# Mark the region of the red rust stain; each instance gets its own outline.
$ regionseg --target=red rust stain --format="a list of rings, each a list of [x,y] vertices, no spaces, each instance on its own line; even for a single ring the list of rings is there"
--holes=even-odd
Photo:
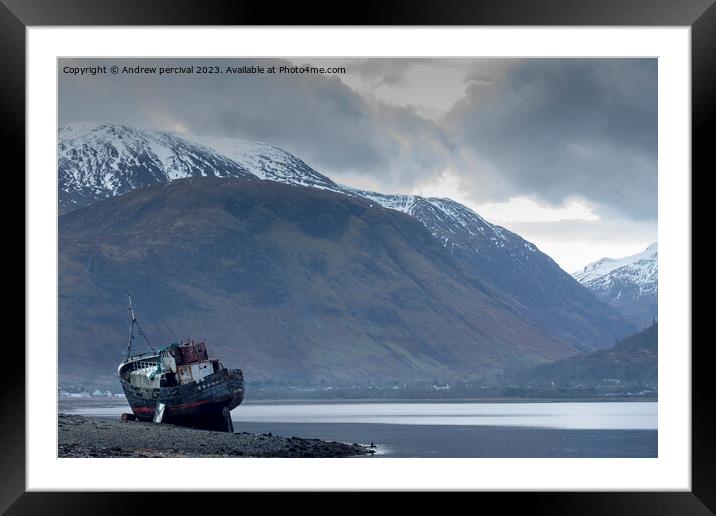
[[[177,405],[172,405],[171,407],[167,407],[167,411],[173,412],[178,409],[182,409],[193,408],[208,403],[215,403],[218,401],[212,400],[201,400],[194,402],[189,402]],[[154,412],[154,407],[136,407],[138,408],[133,408],[133,412],[138,413],[147,413]]]

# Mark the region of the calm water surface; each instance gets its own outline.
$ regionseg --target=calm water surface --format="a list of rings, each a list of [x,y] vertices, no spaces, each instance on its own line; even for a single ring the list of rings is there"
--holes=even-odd
[[[269,433],[348,442],[375,443],[381,457],[657,457],[657,402],[439,403],[425,402],[405,403],[393,402],[331,403],[244,404],[231,412],[236,432]],[[94,416],[116,416],[128,410],[125,405],[110,407],[84,407],[80,403],[62,411]]]

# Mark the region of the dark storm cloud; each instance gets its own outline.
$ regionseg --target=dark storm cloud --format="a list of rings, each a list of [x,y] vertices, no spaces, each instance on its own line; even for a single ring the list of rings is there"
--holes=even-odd
[[[377,86],[381,84],[397,84],[404,81],[406,73],[412,68],[422,63],[429,63],[430,59],[421,59],[408,58],[404,59],[364,59],[354,60],[350,65],[351,73],[357,73]]]
[[[466,80],[484,80],[491,81],[495,78],[501,76],[506,68],[520,60],[497,58],[472,58],[468,59],[460,58],[388,58],[382,59],[369,58],[365,59],[338,59],[334,62],[345,64],[350,67],[351,73],[359,75],[376,86],[383,84],[394,85],[403,84],[407,81],[409,72],[420,66],[432,68],[434,74],[438,76],[447,69],[459,69]]]
[[[200,136],[221,136],[263,141],[277,145],[296,154],[326,174],[349,173],[373,176],[389,187],[411,188],[422,178],[433,175],[444,166],[447,154],[446,139],[433,123],[421,118],[411,108],[390,106],[365,99],[347,86],[338,77],[315,74],[288,75],[251,74],[235,75],[189,75],[160,77],[122,76],[70,77],[60,74],[60,124],[78,121],[110,122],[163,129],[181,129]],[[264,66],[292,64],[283,60],[228,59],[224,60],[202,60],[201,65],[236,66],[255,64]],[[101,64],[160,66],[167,61],[146,60],[102,60]],[[197,64],[195,60],[172,60],[174,66]]]
[[[474,170],[464,176],[464,181],[475,200],[518,195],[530,195],[558,205],[571,196],[581,196],[598,205],[602,213],[619,214],[639,219],[656,219],[657,205],[657,60],[607,59],[535,59],[524,61],[508,69],[505,75],[495,82],[476,81],[468,89],[466,97],[457,103],[445,118],[446,129],[474,161]]]
[[[506,200],[519,194],[557,205],[572,196],[579,196],[594,204],[601,215],[647,220],[656,218],[657,167],[657,60],[591,59],[460,60],[335,59],[324,62],[339,61],[370,84],[410,89],[418,72],[429,94],[448,95],[448,91],[466,92],[444,116],[432,119],[419,116],[415,106],[382,102],[366,91],[353,90],[341,76],[307,75],[253,75],[111,76],[78,77],[60,74],[59,123],[83,121],[117,123],[140,127],[182,131],[200,136],[217,136],[266,141],[294,153],[336,180],[353,177],[369,178],[383,191],[408,192],[435,179],[447,170],[458,176],[463,195],[475,202]],[[191,59],[171,60],[61,60],[60,67],[69,64],[138,65],[190,65],[199,62]],[[292,63],[275,59],[201,59],[202,65],[239,66],[248,64],[277,65]],[[451,89],[441,74],[449,68],[452,84]]]

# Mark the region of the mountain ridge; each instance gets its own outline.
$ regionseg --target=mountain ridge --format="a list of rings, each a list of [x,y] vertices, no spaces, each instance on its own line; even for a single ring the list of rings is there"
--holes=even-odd
[[[79,123],[60,127],[58,131],[58,194],[59,210],[61,214],[93,203],[99,200],[128,192],[136,188],[186,177],[211,175],[221,177],[241,177],[249,179],[258,179],[242,166],[209,148],[186,140],[166,132],[136,129],[116,124],[103,124],[99,125]]]
[[[534,342],[544,342],[547,349],[556,344],[565,353],[588,352],[613,345],[615,340],[633,331],[633,327],[622,318],[617,311],[600,301],[533,244],[506,229],[488,222],[472,210],[450,199],[404,195],[380,194],[337,184],[295,156],[270,144],[224,140],[218,144],[226,154],[213,150],[210,138],[196,144],[174,135],[110,125],[98,125],[69,130],[90,137],[69,139],[67,129],[59,130],[61,150],[66,161],[85,155],[84,161],[59,166],[61,206],[63,193],[76,202],[66,202],[61,224],[86,216],[88,210],[96,215],[85,219],[85,226],[77,229],[87,238],[104,238],[102,234],[115,217],[102,211],[109,205],[121,205],[128,209],[149,190],[157,194],[136,214],[145,227],[136,237],[148,238],[158,221],[149,220],[140,213],[154,213],[162,198],[157,192],[168,190],[178,181],[183,185],[199,184],[215,178],[257,184],[248,190],[266,188],[280,193],[292,188],[292,194],[282,193],[295,204],[304,204],[299,195],[315,198],[318,192],[345,206],[362,205],[378,213],[378,208],[397,214],[385,216],[392,220],[409,220],[418,222],[424,231],[410,230],[408,234],[422,242],[427,236],[443,250],[433,256],[450,261],[448,277],[461,277],[462,287],[490,293],[489,313],[506,311],[519,322],[514,325],[542,335]],[[215,214],[217,227],[234,224],[227,214],[252,214],[252,208],[246,197],[239,203],[224,198],[218,205],[207,204],[204,197],[218,199],[214,194],[198,187],[196,201],[207,212],[197,213],[195,220],[184,217],[178,206],[163,209],[162,213],[172,213],[186,231],[196,231],[196,224],[204,224],[202,231],[217,238],[201,244],[210,249],[227,245],[222,234],[217,234],[207,214]],[[227,285],[252,290],[256,307],[293,291],[278,280],[282,275],[270,267],[273,257],[265,253],[255,265],[258,271],[271,271],[267,277],[238,279],[227,272]],[[313,212],[316,220],[307,226],[314,234],[339,230],[329,208],[326,213]],[[75,271],[81,277],[82,264],[90,271],[108,257],[95,249],[86,262],[71,259],[65,271]],[[326,258],[319,246],[304,255],[311,275],[322,272]],[[119,163],[131,163],[129,178],[103,189],[91,187],[111,178]],[[249,218],[246,222],[248,234],[262,234],[278,218],[269,211],[267,219]],[[452,324],[462,328],[471,325],[474,335],[482,335],[478,324],[486,315],[472,312]],[[397,305],[393,311],[363,310],[366,320],[399,319],[401,307]],[[370,347],[381,346],[381,336],[367,331],[355,341]],[[184,300],[188,305],[206,297],[207,293],[194,286]],[[200,255],[195,265],[207,274],[215,263]],[[279,258],[286,254],[285,242],[273,242]],[[166,235],[156,235],[152,244],[178,245],[166,241]],[[529,350],[530,342],[520,342],[516,332],[512,345]],[[383,269],[367,266],[363,274],[382,274]],[[421,286],[424,280],[414,274],[408,283]],[[123,135],[121,145],[112,152],[117,132]],[[123,254],[106,241],[103,249]],[[139,260],[144,253],[136,245],[134,260]],[[63,179],[90,178],[88,184]],[[189,259],[177,249],[176,260]],[[125,271],[122,276],[130,285],[134,282]],[[487,361],[497,367],[500,360],[493,357]],[[139,155],[123,152],[128,149],[139,149]],[[111,263],[120,270],[123,265],[112,258]],[[255,256],[248,256],[245,263],[254,264]],[[281,185],[277,191],[263,183]],[[266,281],[263,286],[248,285],[252,282]],[[190,287],[183,284],[172,288],[182,290]],[[65,237],[62,246],[74,245]],[[190,204],[181,204],[189,210],[196,209]],[[97,160],[98,154],[108,158],[104,161]],[[103,152],[93,152],[93,144]],[[180,239],[181,233],[169,233]],[[135,136],[138,141],[127,145]],[[168,302],[162,297],[157,303]]]
[[[647,327],[654,319],[658,318],[658,243],[652,243],[642,252],[621,258],[603,258],[587,265],[580,271],[576,272],[572,275],[601,299],[620,311],[626,318],[643,328]]]
[[[384,206],[410,214],[422,222],[450,253],[465,262],[479,274],[498,288],[509,292],[521,301],[531,313],[535,322],[546,326],[574,342],[580,350],[588,352],[598,347],[609,347],[615,340],[634,330],[630,325],[621,323],[618,317],[594,303],[590,292],[559,267],[557,263],[533,244],[505,228],[490,223],[472,210],[450,199],[409,195],[382,194],[358,189],[350,189],[351,193],[374,200]],[[608,337],[595,344],[593,326],[610,327],[614,330]],[[566,313],[576,317],[572,320],[567,320]]]
[[[561,396],[579,393],[585,395],[658,396],[658,325],[654,321],[650,326],[620,340],[611,348],[598,350],[593,353],[571,357],[547,364],[542,364],[519,370],[509,371],[500,379],[503,385],[520,389],[523,395],[535,394]]]
[[[419,220],[452,255],[462,260],[486,280],[500,289],[508,291],[525,305],[525,313],[531,313],[535,324],[545,324],[553,331],[559,331],[563,338],[570,339],[583,351],[611,345],[614,340],[635,330],[628,323],[619,320],[619,314],[593,302],[592,295],[537,247],[511,231],[490,223],[472,210],[452,200],[411,195],[381,194],[338,184],[316,170],[299,158],[275,146],[265,143],[222,138],[198,138],[201,146],[220,156],[225,160],[234,164],[240,172],[229,177],[246,177],[326,190],[370,199],[387,208],[401,211]],[[120,126],[100,125],[94,129],[90,126],[83,126],[84,133],[97,134],[100,140],[106,139],[105,134],[113,130],[141,136],[143,131]],[[181,149],[173,153],[181,154],[183,148],[194,144],[175,135],[168,135]],[[149,139],[157,131],[147,131]],[[211,175],[201,170],[197,175]],[[223,153],[213,149],[218,147]]]
[[[546,362],[578,353],[570,343],[522,318],[515,301],[483,283],[446,251],[416,219],[362,199],[317,189],[303,189],[278,183],[231,178],[199,177],[143,187],[61,216],[59,256],[60,366],[62,381],[70,383],[94,370],[106,371],[109,382],[125,343],[126,293],[132,293],[137,313],[152,341],[164,343],[190,337],[206,339],[212,350],[228,364],[242,367],[253,380],[289,381],[297,383],[395,381],[482,377],[512,365]]]

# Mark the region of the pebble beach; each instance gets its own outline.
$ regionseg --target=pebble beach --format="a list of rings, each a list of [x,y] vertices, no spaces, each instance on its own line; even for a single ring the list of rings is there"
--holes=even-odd
[[[85,417],[80,415],[60,414],[58,421],[58,454],[59,458],[74,457],[234,457],[315,457],[319,458],[369,456],[376,452],[371,447],[356,443],[352,444],[297,437],[284,437],[270,433],[256,434],[245,432],[229,433],[195,429],[173,425],[121,420],[114,418]]]

